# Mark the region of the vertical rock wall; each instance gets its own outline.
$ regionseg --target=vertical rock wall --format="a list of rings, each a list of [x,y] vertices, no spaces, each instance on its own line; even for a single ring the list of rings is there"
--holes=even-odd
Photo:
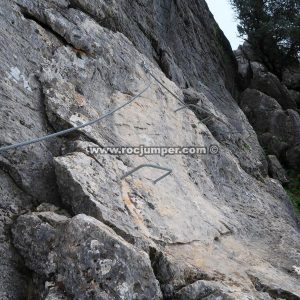
[[[217,26],[204,1],[176,1],[52,0],[48,1],[26,0],[2,0],[0,8],[1,19],[0,80],[0,145],[7,145],[53,133],[99,117],[125,103],[149,84],[149,79],[142,66],[145,62],[151,73],[183,101],[199,105],[197,109],[175,111],[181,104],[152,78],[150,88],[129,106],[99,123],[63,137],[22,148],[0,153],[1,237],[1,257],[0,299],[220,299],[299,299],[299,229],[286,195],[279,182],[268,177],[266,158],[252,127],[234,99],[236,84],[236,64],[228,42]],[[162,156],[104,155],[88,151],[89,147],[122,146],[218,146],[215,154]],[[171,168],[173,173],[154,186],[153,180],[163,174],[156,170],[145,168],[122,181],[121,176],[141,164],[153,164]]]

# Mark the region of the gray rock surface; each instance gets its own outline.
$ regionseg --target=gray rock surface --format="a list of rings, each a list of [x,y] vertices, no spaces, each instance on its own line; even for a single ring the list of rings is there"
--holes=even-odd
[[[45,300],[66,300],[69,298],[57,288],[51,288],[45,298]]]
[[[295,109],[297,108],[296,104],[290,96],[287,88],[280,81],[277,76],[271,73],[256,67],[254,67],[254,63],[251,63],[252,67],[253,77],[251,81],[250,87],[258,90],[273,98],[281,105],[283,109]]]
[[[290,67],[283,71],[283,81],[284,83],[289,89],[300,90],[300,67],[296,65],[291,67]]]
[[[10,229],[15,218],[20,214],[25,212],[31,208],[31,198],[18,188],[13,180],[6,172],[0,171],[0,197],[1,201],[0,206],[0,266],[1,270],[0,275],[0,299],[6,300],[19,299],[25,299],[27,292],[27,287],[29,282],[28,278],[29,272],[24,265],[24,263],[21,257],[16,251],[10,239]]]
[[[258,135],[259,141],[268,154],[274,154],[285,167],[299,171],[299,159],[300,159],[298,146],[300,142],[300,126],[299,107],[300,95],[297,90],[297,84],[299,80],[297,67],[289,68],[283,72],[283,82],[280,82],[279,78],[268,71],[266,66],[254,55],[250,44],[244,43],[235,53],[239,66],[240,85],[243,91],[239,98],[239,102],[240,106],[247,116],[251,124]],[[287,86],[292,89],[289,90]]]
[[[293,100],[297,105],[298,109],[300,109],[300,92],[295,90],[290,89],[289,92],[290,95]]]
[[[152,0],[147,2],[135,1],[71,0],[71,6],[83,10],[92,16],[104,27],[123,33],[135,46],[140,52],[158,63],[168,77],[174,81],[181,87],[191,86],[199,89],[203,83],[214,90],[223,91],[224,83],[228,89],[234,93],[237,64],[236,63],[228,41],[215,22],[212,15],[209,11],[205,1],[191,0],[188,5],[182,1]]]
[[[273,299],[268,293],[262,292],[256,292],[251,296],[248,294],[240,292],[236,292],[229,289],[225,285],[211,281],[200,280],[195,282],[194,283],[183,288],[175,294],[175,299],[182,300],[190,300],[205,299],[209,300],[218,299],[230,300],[239,299],[252,299],[269,300]]]
[[[268,155],[269,173],[271,177],[278,180],[282,183],[284,184],[288,182],[288,180],[286,172],[275,155]]]
[[[2,299],[23,299],[33,293],[42,299],[154,299],[182,297],[196,298],[207,288],[213,291],[206,298],[213,299],[220,296],[238,299],[266,299],[272,297],[275,285],[291,299],[300,298],[300,293],[294,267],[299,267],[299,228],[286,194],[279,182],[267,177],[267,161],[254,130],[232,96],[236,94],[236,63],[228,42],[218,27],[203,0],[185,2],[164,0],[137,1],[79,0],[55,0],[47,1],[27,0],[1,1],[1,76],[0,144],[5,145],[40,136],[77,125],[100,116],[124,103],[146,87],[148,79],[142,67],[144,61],[151,72],[182,100],[199,105],[200,110],[188,109],[174,112],[180,105],[176,99],[151,78],[151,87],[137,101],[100,123],[90,126],[64,137],[0,154],[1,232],[1,262],[4,271],[0,278],[0,290]],[[88,151],[89,147],[122,146],[218,146],[218,153],[203,155],[142,156],[132,155],[102,155]],[[151,180],[160,176],[160,171],[146,168],[121,181],[121,176],[132,168],[145,163],[166,166],[173,170],[172,174],[154,186]],[[284,111],[268,98],[266,105],[272,102],[278,114],[279,124],[296,124],[297,118],[293,110]],[[250,273],[268,288],[263,290],[253,282]],[[10,229],[13,224],[13,244]]]
[[[275,99],[268,96],[257,90],[251,89],[247,89],[241,94],[240,101],[240,106],[243,110],[256,131],[260,142],[268,154],[276,155],[281,160],[289,163],[292,168],[299,169],[299,164],[296,162],[299,160],[298,153],[293,150],[300,142],[300,115],[294,110],[288,110],[284,111]],[[292,156],[290,152],[294,154]]]
[[[232,297],[227,297],[223,291],[227,289],[226,288],[220,284],[208,281],[207,281],[199,280],[201,281],[196,281],[196,282],[183,288],[176,294],[175,298],[183,300],[183,299],[188,300],[204,299],[208,297],[212,297],[212,299],[215,299],[219,297],[223,299],[235,299]]]
[[[240,46],[239,47],[238,49],[234,51],[238,64],[239,83],[240,83],[242,89],[246,89],[250,84],[253,74],[251,66],[250,61],[244,52],[244,47]]]
[[[58,214],[50,212],[40,212],[20,216],[13,229],[14,243],[25,258],[28,266],[41,276],[48,278],[50,274],[56,274],[56,281],[72,299],[161,299],[161,294],[158,282],[154,275],[148,255],[137,249],[120,238],[113,230],[97,220],[82,214],[70,219]],[[63,294],[51,289],[46,299],[59,299]]]
[[[300,145],[298,144],[293,147],[287,150],[286,154],[287,160],[287,162],[290,168],[293,169],[299,170],[300,168]]]

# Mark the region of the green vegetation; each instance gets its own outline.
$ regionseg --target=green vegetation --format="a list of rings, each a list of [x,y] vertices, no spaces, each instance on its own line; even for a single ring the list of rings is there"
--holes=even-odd
[[[294,207],[296,212],[299,214],[300,214],[300,174],[295,174],[294,172],[290,172],[289,175],[289,179],[290,181],[287,187],[286,186],[286,190]]]
[[[229,0],[236,12],[239,22],[238,31],[243,38],[247,39],[264,63],[271,71],[280,76],[283,68],[288,65],[295,63],[299,60],[300,50],[300,0]]]

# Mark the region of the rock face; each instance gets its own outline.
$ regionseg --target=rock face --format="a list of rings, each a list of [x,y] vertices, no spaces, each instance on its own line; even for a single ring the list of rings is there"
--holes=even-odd
[[[124,104],[149,85],[148,89],[130,105],[97,123],[60,138],[18,149],[0,153],[1,179],[1,263],[4,271],[0,278],[0,299],[203,299],[300,299],[299,277],[293,270],[299,267],[300,254],[299,228],[288,199],[279,181],[269,178],[267,160],[254,130],[232,96],[236,95],[237,66],[227,40],[217,26],[204,0],[186,2],[163,0],[138,1],[30,0],[3,0],[1,6],[1,75],[0,145],[5,145],[30,139],[75,126],[99,117]],[[286,111],[278,102],[288,90],[279,88],[277,100],[256,90],[257,85],[246,91],[242,102],[246,110],[253,104],[248,97],[258,97],[259,109],[267,107],[275,123],[293,126],[298,123],[292,96]],[[122,146],[161,146],[206,147],[207,154],[169,155],[133,155],[117,153],[102,154],[103,147]],[[144,168],[122,180],[123,174],[144,164],[166,167],[173,173],[154,185],[153,180],[163,175],[158,169]],[[285,150],[297,137],[291,132],[283,139],[275,139]],[[164,84],[171,93],[144,71],[144,63],[155,78]],[[268,73],[271,91],[278,82]],[[273,124],[261,123],[266,133]],[[183,109],[175,111],[184,104],[190,105]],[[279,127],[274,133],[282,134]]]
[[[283,82],[289,89],[300,90],[300,67],[296,65],[291,67],[290,67],[283,71]]]
[[[288,182],[287,174],[286,173],[284,169],[275,155],[268,155],[269,173],[270,174],[272,178],[279,180],[280,182],[284,184]]]
[[[247,89],[241,94],[240,105],[250,121],[258,135],[259,141],[266,151],[272,155],[276,155],[281,161],[286,162],[293,168],[299,170],[299,165],[297,162],[298,157],[289,155],[289,151],[300,144],[300,117],[298,113],[292,109],[284,110],[282,108],[276,100],[257,90],[253,89]]]
[[[264,66],[258,63],[254,62],[250,63],[253,74],[253,77],[251,81],[251,88],[256,89],[273,98],[280,104],[283,109],[296,109],[297,107],[296,103],[293,100],[289,94],[288,90],[285,86],[281,84],[278,78],[273,74],[264,70]]]
[[[1,269],[0,280],[1,284],[0,291],[0,299],[25,299],[27,295],[27,286],[29,282],[28,272],[24,266],[22,259],[13,246],[10,239],[10,228],[15,218],[20,214],[31,208],[31,197],[18,188],[14,181],[7,172],[0,171],[0,196],[1,200],[0,209],[0,263]]]
[[[54,212],[38,212],[19,217],[13,229],[14,243],[26,260],[27,266],[41,276],[49,277],[49,274],[56,274],[56,282],[60,283],[61,287],[76,299],[161,299],[159,284],[154,275],[149,257],[146,253],[140,251],[122,239],[110,228],[93,218],[85,215],[78,215],[71,219]],[[26,228],[34,229],[32,231]]]
[[[243,90],[244,90],[240,96],[240,106],[245,113],[256,132],[261,145],[265,149],[268,154],[274,155],[287,167],[299,171],[300,169],[300,158],[299,154],[300,134],[299,95],[299,75],[299,71],[297,67],[289,68],[282,73],[283,81],[281,82],[278,77],[268,71],[258,58],[253,55],[250,45],[246,43],[236,51],[236,55],[239,65],[239,72],[240,84]]]

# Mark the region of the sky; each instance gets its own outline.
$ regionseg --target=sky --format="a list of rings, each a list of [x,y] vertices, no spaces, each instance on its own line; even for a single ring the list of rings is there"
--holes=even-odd
[[[243,43],[243,40],[238,37],[237,25],[237,21],[235,19],[235,15],[233,10],[229,2],[229,0],[206,0],[207,3],[215,19],[231,44],[233,50],[237,49],[239,45]]]

